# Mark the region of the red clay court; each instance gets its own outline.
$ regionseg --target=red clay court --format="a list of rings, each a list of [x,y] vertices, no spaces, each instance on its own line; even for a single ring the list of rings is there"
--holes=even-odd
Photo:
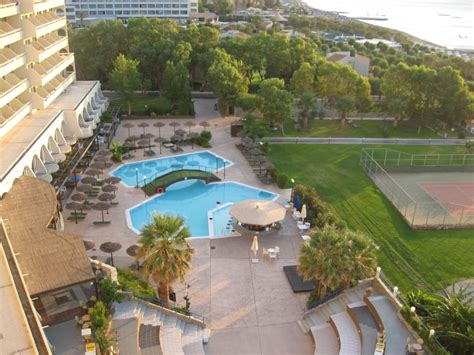
[[[421,183],[419,184],[425,192],[441,205],[453,216],[458,216],[462,214],[465,216],[474,216],[474,182],[452,182],[450,183]]]

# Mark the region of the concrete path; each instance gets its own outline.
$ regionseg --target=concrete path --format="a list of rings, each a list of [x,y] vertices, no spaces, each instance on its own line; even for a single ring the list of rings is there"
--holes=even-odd
[[[458,139],[414,139],[410,138],[405,139],[401,138],[338,138],[300,137],[265,137],[261,140],[270,142],[274,144],[365,144],[382,144],[405,145],[464,145],[470,140]]]

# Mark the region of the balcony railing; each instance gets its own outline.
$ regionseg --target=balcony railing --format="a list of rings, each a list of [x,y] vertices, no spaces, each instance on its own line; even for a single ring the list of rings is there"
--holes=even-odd
[[[18,1],[6,0],[0,0],[0,18],[4,18],[10,16],[17,15],[20,11],[19,3]]]
[[[64,54],[56,54],[48,58],[39,64],[35,65],[32,69],[32,77],[36,84],[44,86],[48,83],[61,72],[73,63],[74,58],[72,53],[68,53]]]
[[[22,53],[18,54],[10,48],[4,48],[0,50],[0,78],[15,70],[21,66],[26,63],[26,56]]]
[[[39,14],[30,18],[26,19],[28,26],[28,34],[35,37],[41,37],[47,35],[47,34],[66,26],[66,21],[65,17],[58,16],[53,12],[48,12],[43,14]]]
[[[9,73],[11,74],[7,74],[4,78],[0,78],[0,97],[3,97],[14,90],[23,83],[26,82],[26,79],[21,79],[14,74],[15,73]]]

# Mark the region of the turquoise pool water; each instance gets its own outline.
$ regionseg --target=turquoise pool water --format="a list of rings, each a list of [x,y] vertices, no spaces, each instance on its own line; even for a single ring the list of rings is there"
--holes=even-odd
[[[208,151],[202,151],[200,152],[178,155],[162,158],[160,158],[124,164],[112,172],[111,175],[121,178],[123,183],[128,186],[132,187],[137,185],[142,186],[145,182],[145,177],[148,182],[152,179],[161,176],[174,170],[183,169],[198,169],[213,172],[220,170],[233,164],[232,163]]]
[[[249,199],[275,200],[279,195],[235,182],[226,182],[206,184],[200,180],[188,180],[179,182],[168,187],[165,193],[157,196],[127,211],[129,226],[139,234],[144,225],[150,222],[152,214],[156,212],[163,214],[179,215],[184,218],[186,224],[190,229],[192,237],[200,237],[209,236],[214,237],[225,236],[231,233],[231,228],[227,229],[227,224],[231,218],[228,212],[230,208],[227,204]],[[223,207],[211,213],[213,227],[214,233],[210,236],[208,212],[221,206]]]

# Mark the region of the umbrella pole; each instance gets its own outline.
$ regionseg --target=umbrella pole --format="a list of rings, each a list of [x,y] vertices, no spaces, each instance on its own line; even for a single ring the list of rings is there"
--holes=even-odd
[[[159,130],[159,136],[161,139],[161,128],[159,127],[158,126]]]
[[[104,214],[103,210],[101,210],[102,216],[102,222],[105,222],[104,218]]]
[[[160,154],[162,154],[162,144],[160,141]]]
[[[75,224],[79,223],[78,222],[76,209],[74,209]]]
[[[113,255],[112,251],[110,254],[111,256],[111,266],[114,266]]]

